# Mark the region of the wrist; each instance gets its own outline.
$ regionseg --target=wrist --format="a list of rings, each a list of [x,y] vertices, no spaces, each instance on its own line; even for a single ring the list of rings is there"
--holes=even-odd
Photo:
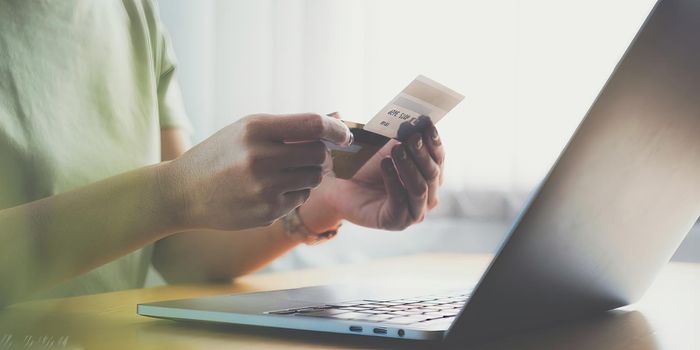
[[[283,224],[285,232],[289,237],[293,237],[296,242],[300,243],[304,243],[308,245],[316,245],[332,238],[337,235],[340,224],[331,229],[318,232],[309,230],[308,228],[301,218],[299,211],[299,207],[285,216],[280,220]]]
[[[305,226],[310,232],[319,233],[334,229],[338,227],[343,217],[336,209],[329,199],[329,194],[332,189],[335,178],[326,176],[319,187],[313,190],[309,200],[299,208],[299,215]]]
[[[189,205],[182,189],[183,187],[181,182],[180,176],[171,161],[164,161],[154,166],[154,170],[157,181],[157,190],[160,206],[164,211],[163,216],[168,220],[170,228],[173,232],[185,231],[197,228],[196,225],[192,225],[191,215],[189,212]]]

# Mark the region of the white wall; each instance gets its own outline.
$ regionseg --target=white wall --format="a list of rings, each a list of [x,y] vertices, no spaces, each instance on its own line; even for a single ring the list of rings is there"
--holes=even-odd
[[[526,191],[533,187],[545,173],[590,105],[652,6],[653,0],[606,1],[602,0],[580,1],[531,0],[527,1],[400,0],[161,0],[162,17],[171,32],[180,63],[180,76],[188,108],[195,127],[194,140],[200,140],[221,127],[247,114],[259,112],[340,111],[349,119],[365,122],[417,74],[425,74],[465,94],[467,98],[439,125],[448,153],[446,176],[448,189],[489,189],[508,192]]]
[[[585,1],[521,0],[480,1],[464,0],[161,0],[162,18],[170,29],[180,61],[180,77],[187,105],[195,127],[196,141],[244,115],[257,112],[340,111],[349,119],[365,122],[417,74],[425,74],[467,95],[465,101],[438,125],[447,149],[446,191],[458,208],[439,208],[449,213],[466,214],[473,219],[431,220],[399,234],[387,234],[346,224],[339,238],[318,247],[302,247],[271,265],[276,269],[362,260],[372,257],[428,251],[489,252],[497,247],[509,222],[484,222],[473,218],[509,217],[519,210],[523,196],[542,178],[593,101],[653,5],[654,0],[591,0]],[[695,260],[700,249],[700,230],[694,230],[676,257],[683,260]]]

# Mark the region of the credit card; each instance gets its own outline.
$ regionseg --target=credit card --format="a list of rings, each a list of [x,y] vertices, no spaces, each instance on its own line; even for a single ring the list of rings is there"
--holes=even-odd
[[[464,96],[420,74],[365,125],[353,122],[343,121],[350,129],[354,137],[354,143],[348,147],[341,147],[327,143],[333,159],[333,167],[336,178],[349,179],[380,149],[392,138],[401,141],[408,139],[411,135],[424,129],[431,120],[434,125],[463,100]]]
[[[464,96],[447,87],[424,76],[419,75],[364,126],[364,129],[390,138],[405,140],[411,135],[426,125],[429,118],[435,124],[463,100]]]

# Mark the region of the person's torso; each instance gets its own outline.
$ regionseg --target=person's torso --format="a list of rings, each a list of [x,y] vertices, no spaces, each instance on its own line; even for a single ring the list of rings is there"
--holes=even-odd
[[[142,166],[160,161],[157,83],[158,59],[154,41],[153,4],[149,2],[101,0],[7,1],[0,2],[0,210],[64,192]],[[42,294],[49,296],[59,296],[101,292],[142,286],[150,261],[150,248],[144,248],[64,283]]]

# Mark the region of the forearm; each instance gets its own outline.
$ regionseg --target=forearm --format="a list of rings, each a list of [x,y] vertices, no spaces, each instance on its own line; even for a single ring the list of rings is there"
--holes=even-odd
[[[218,280],[229,280],[260,268],[299,244],[291,240],[284,232],[281,224],[276,223],[270,226],[238,231],[195,231],[181,232],[161,239],[155,245],[152,261],[154,266],[169,283],[179,283]],[[172,160],[182,155],[190,146],[190,141],[181,129],[164,129],[161,133],[162,142],[161,147],[163,160]]]
[[[139,248],[177,230],[177,224],[173,221],[172,204],[166,203],[162,192],[158,165],[140,169],[120,175],[68,192],[0,211],[0,281],[0,306],[11,303],[34,292],[85,272]]]
[[[297,246],[299,242],[285,233],[282,221],[278,220],[274,225],[239,231],[184,232],[169,236],[157,242],[154,251],[153,264],[166,280],[171,283],[179,283],[218,280],[230,280],[257,270]],[[317,190],[312,191],[312,196],[300,209],[300,214],[304,223],[311,232],[321,232],[336,227],[340,219],[328,205],[324,197],[327,191]],[[332,178],[323,181],[322,187],[332,187]]]
[[[298,245],[299,242],[285,233],[282,223],[279,221],[269,226],[237,231],[229,231],[183,232],[172,235],[157,242],[154,250],[153,261],[154,266],[169,283],[184,283],[206,281],[227,281],[254,271],[261,268]]]
[[[266,265],[276,258],[296,247],[299,243],[288,236],[284,231],[282,223],[278,221],[270,226],[237,231],[217,231],[197,232],[193,231],[178,233],[160,240],[156,243],[152,261],[154,266],[169,283],[180,283],[214,280],[229,280],[256,270]],[[321,185],[326,191],[314,190],[310,198],[300,209],[302,218],[308,229],[314,232],[320,232],[336,227],[340,220],[333,208],[328,206],[326,195],[333,186],[333,180],[326,176]],[[183,155],[190,145],[185,134],[180,129],[166,129],[161,132],[163,160],[171,160]]]

